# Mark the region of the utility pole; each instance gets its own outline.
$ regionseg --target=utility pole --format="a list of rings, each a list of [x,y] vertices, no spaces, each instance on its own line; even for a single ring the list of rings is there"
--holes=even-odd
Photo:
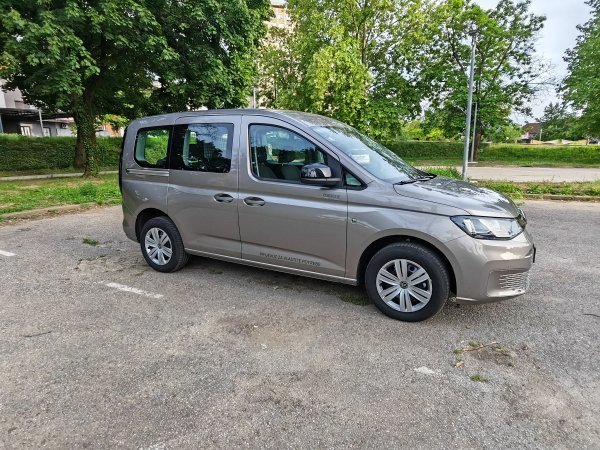
[[[477,125],[478,104],[479,103],[475,103],[475,111],[473,123],[473,131],[472,142],[471,146],[470,159],[469,157],[470,162],[474,162],[474,151],[476,135]]]
[[[469,149],[470,132],[471,122],[471,115],[473,95],[474,73],[476,43],[477,32],[474,28],[469,31],[469,35],[472,39],[471,48],[472,46],[471,57],[469,84],[468,102],[467,109],[466,127],[465,136],[465,141],[463,157],[463,164],[462,179],[467,180],[468,157]]]
[[[38,109],[38,113],[39,121],[41,129],[41,136],[44,137],[44,128],[43,124],[42,115],[41,109]]]

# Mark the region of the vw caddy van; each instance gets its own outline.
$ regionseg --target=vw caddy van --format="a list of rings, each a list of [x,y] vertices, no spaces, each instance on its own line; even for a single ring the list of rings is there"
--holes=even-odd
[[[405,321],[420,321],[435,315],[450,297],[461,303],[486,303],[523,295],[529,287],[529,273],[536,251],[527,227],[524,213],[510,200],[494,191],[471,184],[426,173],[409,165],[391,151],[346,124],[324,117],[300,112],[239,109],[174,113],[133,120],[126,130],[121,157],[120,182],[123,197],[124,229],[127,236],[140,244],[143,257],[152,268],[163,273],[182,269],[191,254],[336,282],[364,286],[371,300],[386,316]]]

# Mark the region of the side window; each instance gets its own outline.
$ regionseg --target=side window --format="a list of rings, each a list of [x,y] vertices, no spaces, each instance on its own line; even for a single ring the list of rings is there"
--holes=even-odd
[[[348,187],[359,187],[363,186],[362,182],[349,172],[345,170],[344,171],[344,185]]]
[[[214,124],[199,124],[179,125],[175,126],[171,168],[177,170],[219,173],[228,173],[231,168],[233,133],[233,124]]]
[[[170,130],[169,128],[153,128],[151,129],[141,129],[137,134],[135,146],[135,160],[140,166],[154,168],[168,168],[167,159]]]
[[[327,155],[320,149],[312,143],[298,134],[285,128],[269,125],[251,125],[249,129],[250,145],[250,153],[252,173],[259,178],[299,183],[302,166],[318,162],[327,164]]]

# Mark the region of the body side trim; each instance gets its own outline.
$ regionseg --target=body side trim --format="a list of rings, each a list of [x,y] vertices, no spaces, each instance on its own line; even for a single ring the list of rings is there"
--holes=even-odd
[[[185,248],[186,252],[191,254],[240,264],[250,266],[269,269],[271,270],[319,279],[357,286],[358,283],[356,279],[342,277],[298,269],[271,264],[253,261],[245,259],[233,257],[225,256],[217,254],[189,249]]]

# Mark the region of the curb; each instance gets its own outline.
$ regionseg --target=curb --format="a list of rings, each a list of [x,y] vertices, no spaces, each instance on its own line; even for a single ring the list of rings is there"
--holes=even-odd
[[[0,218],[5,220],[16,219],[33,219],[43,217],[50,215],[55,215],[63,213],[75,212],[84,210],[88,210],[93,207],[102,206],[95,203],[83,203],[85,204],[73,205],[65,205],[43,208],[29,210],[3,214],[0,214]],[[114,205],[105,205],[108,206],[116,206]]]
[[[0,177],[0,182],[5,181],[32,180],[42,179],[63,178],[79,177],[83,176],[83,173],[57,173],[55,174],[34,175],[14,176],[4,177]],[[108,174],[116,174],[119,172],[116,170],[112,171],[100,171],[97,173],[101,175]]]
[[[536,200],[543,200],[566,201],[570,201],[593,202],[600,202],[600,197],[596,196],[573,196],[567,195],[545,194],[523,194],[523,199]]]

